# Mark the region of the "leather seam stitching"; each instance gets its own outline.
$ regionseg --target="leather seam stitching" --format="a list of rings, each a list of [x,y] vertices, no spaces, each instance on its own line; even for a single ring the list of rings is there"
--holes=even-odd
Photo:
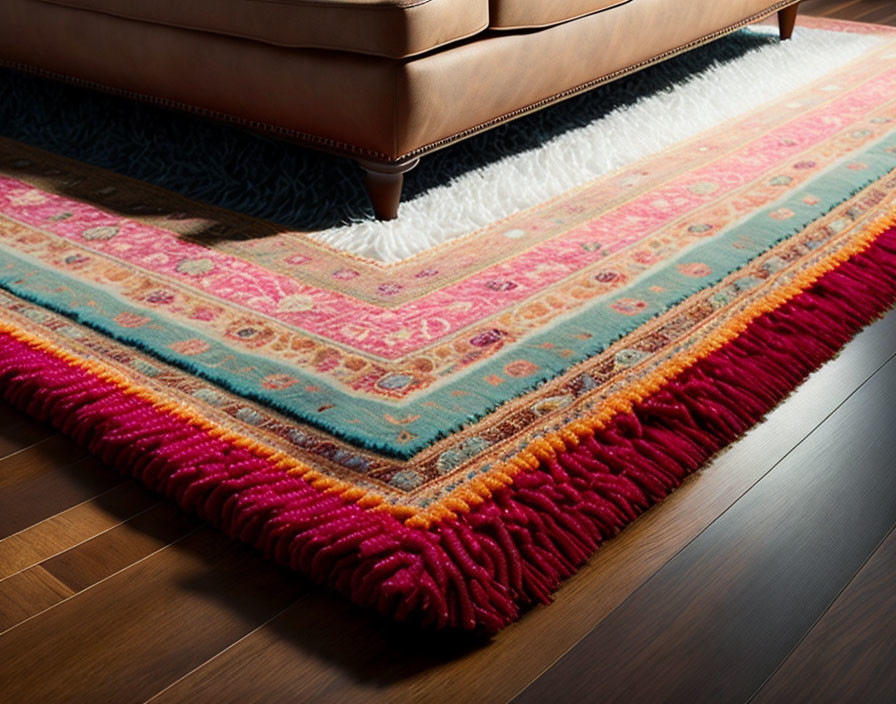
[[[642,61],[553,95],[486,121],[450,136],[419,147],[396,158],[398,160],[431,152],[522,115],[539,109],[599,86],[686,51],[714,40],[765,17],[789,5],[798,4],[802,0],[782,0],[773,6],[754,15],[722,29]]]
[[[432,152],[507,121],[603,84],[679,53],[706,43],[754,22],[790,5],[797,4],[802,0],[782,0],[767,9],[722,29],[632,65],[502,115],[397,156],[393,156],[333,139],[310,134],[284,127],[231,115],[169,99],[108,86],[98,82],[79,78],[13,61],[0,59],[0,65],[121,96],[176,109],[247,127],[266,133],[271,133],[346,156],[356,156],[371,157],[391,164],[409,160]]]

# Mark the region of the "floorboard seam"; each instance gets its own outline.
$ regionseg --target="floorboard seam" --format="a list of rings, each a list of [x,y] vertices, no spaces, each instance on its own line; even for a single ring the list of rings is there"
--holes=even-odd
[[[775,461],[769,469],[763,473],[716,517],[676,551],[634,589],[614,608],[595,624],[579,639],[564,651],[543,670],[513,696],[512,701],[516,699],[549,671],[605,621],[643,589],[673,560],[712,526],[721,519],[744,497],[810,437],[875,376],[896,358],[896,352],[894,352],[845,397],[820,421],[785,453]],[[776,409],[791,397],[787,396]],[[812,373],[816,374],[830,362]],[[806,379],[801,385],[806,384]]]
[[[11,453],[0,458],[0,463],[5,462],[5,461],[18,455],[23,452],[27,451],[44,444],[56,437],[64,437],[51,435],[33,444],[18,449]]]
[[[113,577],[128,570],[160,552],[173,546],[202,529],[209,526],[203,525],[192,530],[175,540],[135,561],[122,569],[116,571],[76,592],[71,596],[65,598],[50,607],[32,615],[7,629],[0,632],[0,636],[3,636],[14,630],[23,624],[82,594]]]
[[[305,599],[307,595],[303,595],[287,606],[279,612],[275,614],[221,650],[163,688],[144,701],[143,704],[148,704],[182,681],[186,679],[195,673],[214,661],[219,657],[233,648],[243,641],[275,620],[298,603]]]
[[[6,580],[15,576],[34,567],[43,565],[46,562],[87,543],[101,536],[110,531],[115,529],[160,506],[171,502],[158,501],[151,506],[132,515],[84,539],[23,568],[0,579],[0,586]],[[29,527],[18,532],[20,533],[29,530],[66,512],[93,500],[91,499],[74,506]],[[118,487],[114,487],[93,498],[97,498],[113,490]],[[0,540],[0,544],[5,540],[12,537],[12,535]]]
[[[806,639],[814,630],[820,622],[831,610],[841,597],[854,582],[867,565],[878,552],[882,546],[896,530],[896,523],[893,525],[876,545],[852,576],[848,579],[826,607],[820,611],[818,616],[808,628],[802,636],[787,653],[748,699],[745,704],[750,704],[761,694],[763,690],[800,647]]]
[[[0,544],[7,540],[38,526],[59,516],[69,511],[91,502],[119,488],[124,482],[111,487],[92,497],[83,500],[65,509],[43,519],[24,528],[18,530],[4,537],[0,538]],[[88,456],[74,463],[58,468],[59,469],[73,468],[85,461],[93,458],[93,456]],[[121,475],[124,480],[128,479],[123,475]]]

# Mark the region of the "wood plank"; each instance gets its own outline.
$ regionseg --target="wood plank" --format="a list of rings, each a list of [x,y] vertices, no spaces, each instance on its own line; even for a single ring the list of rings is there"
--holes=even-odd
[[[802,0],[800,7],[800,14],[836,17],[844,19],[852,19],[856,12],[861,11],[863,3],[867,0]]]
[[[856,21],[875,23],[877,21],[874,17],[887,15],[893,9],[890,0],[885,0],[882,2],[879,0],[864,0],[852,9],[851,17]]]
[[[27,448],[34,446],[56,434],[51,428],[29,418],[20,416],[15,422],[0,429],[0,461],[13,455]],[[4,476],[0,472],[0,477]]]
[[[851,20],[896,26],[896,8],[891,0],[803,0],[800,9],[800,14]]]
[[[431,641],[387,627],[371,627],[370,618],[342,603],[313,594],[158,696],[157,702],[250,700],[257,694],[272,700],[357,701],[391,701],[442,702],[446,691],[462,691],[474,701],[508,701],[549,666],[742,495],[759,478],[891,357],[896,346],[896,314],[892,313],[860,334],[839,356],[806,381],[789,400],[697,476],[603,547],[594,560],[560,589],[552,606],[536,609],[498,635],[491,644]]]
[[[816,702],[825,701],[884,702],[892,700],[896,691],[896,531],[891,533],[837,600],[760,692],[754,701],[758,704],[781,702]]]
[[[81,591],[122,569],[180,539],[200,526],[199,519],[188,515],[172,503],[163,502],[112,529],[55,556],[41,563],[41,567],[75,592]]]
[[[13,487],[46,473],[51,472],[61,465],[82,459],[88,456],[87,451],[75,445],[72,441],[65,437],[57,434],[49,437],[42,441],[5,458],[0,461],[0,501],[3,500],[3,490]]]
[[[0,583],[0,632],[5,631],[13,626],[71,596],[74,592],[40,567],[36,567],[30,570],[16,574]]]
[[[858,570],[896,522],[896,473],[892,472],[896,441],[891,425],[892,398],[896,398],[896,363],[893,359],[760,482],[516,699],[521,704],[546,701],[560,688],[573,700],[584,700],[598,692],[609,701],[746,701],[775,669]]]
[[[60,513],[0,541],[0,580],[27,568],[94,537],[158,503],[159,499],[135,481],[127,481],[92,499]]]
[[[23,530],[76,505],[96,497],[129,479],[107,467],[94,457],[86,457],[71,464],[57,458],[48,460],[43,471],[0,492],[0,538],[4,538]],[[40,447],[35,447],[1,462],[35,461],[39,463],[43,462]],[[0,466],[0,473],[6,470]]]
[[[302,595],[301,581],[268,563],[248,547],[238,547],[211,528],[204,528],[0,635],[0,676],[5,700],[17,702],[140,702],[256,628]]]
[[[863,16],[863,21],[879,24],[896,24],[896,9],[891,0],[887,0],[887,2],[879,4],[877,8]]]
[[[200,522],[169,503],[156,503],[153,508],[93,538],[0,582],[0,602],[15,603],[21,599],[15,594],[25,580],[26,585],[31,584],[33,574],[49,577],[66,591],[56,593],[56,599],[48,592],[36,603],[30,605],[26,618],[32,616],[126,568],[182,538],[197,528]],[[14,617],[15,613],[22,613],[20,609],[4,616],[5,625],[0,632],[19,623]]]

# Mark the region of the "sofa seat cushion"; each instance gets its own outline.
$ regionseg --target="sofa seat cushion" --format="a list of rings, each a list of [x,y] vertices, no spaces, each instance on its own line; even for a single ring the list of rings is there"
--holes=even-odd
[[[630,2],[635,2],[639,0],[551,0],[547,2],[543,0],[490,0],[490,28],[501,30],[535,28],[549,26]]]
[[[46,3],[105,13],[129,19],[250,39],[278,46],[329,49],[398,58],[415,55],[478,33],[488,26],[488,0],[37,0]]]

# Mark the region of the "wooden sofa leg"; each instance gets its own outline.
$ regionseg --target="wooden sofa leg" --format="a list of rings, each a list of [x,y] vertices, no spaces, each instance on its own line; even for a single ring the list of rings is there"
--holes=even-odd
[[[780,37],[782,41],[790,39],[794,30],[796,20],[798,13],[799,3],[795,3],[779,11],[778,14]]]
[[[397,217],[403,183],[404,174],[416,166],[420,162],[418,158],[410,161],[394,164],[365,161],[358,161],[365,172],[365,184],[372,205],[377,218],[381,220],[391,220]]]

